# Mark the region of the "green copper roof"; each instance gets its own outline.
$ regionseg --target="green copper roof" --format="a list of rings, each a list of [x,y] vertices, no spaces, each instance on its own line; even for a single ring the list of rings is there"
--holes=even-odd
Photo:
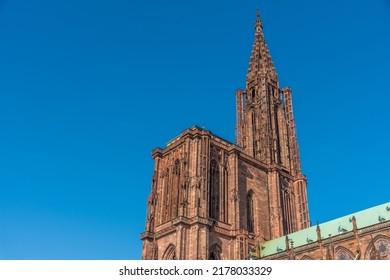
[[[334,237],[345,233],[353,231],[353,218],[355,216],[357,228],[360,229],[390,220],[390,202],[374,207],[352,214],[329,221],[318,225],[321,233],[321,239],[326,239],[330,237]],[[314,242],[318,241],[317,226],[312,226],[312,227],[301,230],[288,235],[288,243],[295,248]],[[281,252],[286,251],[286,235],[260,244],[261,257],[264,257]]]

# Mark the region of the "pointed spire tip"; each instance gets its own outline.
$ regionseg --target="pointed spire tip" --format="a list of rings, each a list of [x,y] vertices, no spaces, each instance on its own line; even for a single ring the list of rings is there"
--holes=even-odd
[[[260,19],[260,13],[259,9],[256,9],[256,20],[255,27],[256,31],[260,31],[262,28],[262,23]]]

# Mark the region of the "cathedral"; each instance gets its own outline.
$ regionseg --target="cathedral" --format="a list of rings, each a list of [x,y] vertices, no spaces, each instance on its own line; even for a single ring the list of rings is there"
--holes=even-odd
[[[154,166],[151,191],[147,203],[146,227],[140,238],[143,244],[142,260],[231,260],[258,259],[339,259],[390,258],[390,214],[390,203],[374,210],[367,210],[323,224],[314,226],[310,225],[306,188],[307,181],[301,170],[300,158],[293,111],[292,90],[287,87],[281,87],[265,40],[259,13],[256,14],[255,33],[246,80],[245,88],[236,91],[236,138],[234,144],[206,130],[196,126],[185,130],[163,148],[157,148],[152,151]],[[378,218],[367,219],[371,212],[380,213]]]

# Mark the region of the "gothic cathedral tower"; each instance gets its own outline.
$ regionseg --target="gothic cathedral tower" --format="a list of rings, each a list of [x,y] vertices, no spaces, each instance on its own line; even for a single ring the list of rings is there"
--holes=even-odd
[[[291,88],[279,88],[279,83],[268,48],[265,42],[259,13],[257,13],[255,28],[255,38],[250,60],[245,90],[236,90],[236,144],[231,143],[206,130],[196,127],[188,129],[167,144],[166,149],[156,148],[152,153],[155,162],[151,193],[148,200],[148,209],[145,232],[141,234],[143,245],[142,259],[247,259],[249,250],[261,242],[288,234],[310,226],[309,221],[306,190],[306,178],[301,172],[299,153],[292,107]]]

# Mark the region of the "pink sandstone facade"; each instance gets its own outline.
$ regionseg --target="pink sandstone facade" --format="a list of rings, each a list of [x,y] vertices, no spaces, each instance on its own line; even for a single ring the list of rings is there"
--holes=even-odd
[[[163,259],[197,260],[214,259],[224,259],[237,260],[248,259],[248,252],[257,252],[257,258],[261,258],[258,245],[310,227],[306,189],[306,177],[302,174],[292,104],[292,92],[290,88],[281,88],[268,48],[265,42],[260,18],[258,13],[255,24],[255,37],[248,70],[245,89],[236,91],[236,143],[231,143],[206,130],[196,127],[187,129],[177,137],[168,143],[164,149],[159,148],[153,149],[154,169],[151,192],[147,204],[148,209],[145,232],[140,235],[143,243],[142,258],[146,260]]]

